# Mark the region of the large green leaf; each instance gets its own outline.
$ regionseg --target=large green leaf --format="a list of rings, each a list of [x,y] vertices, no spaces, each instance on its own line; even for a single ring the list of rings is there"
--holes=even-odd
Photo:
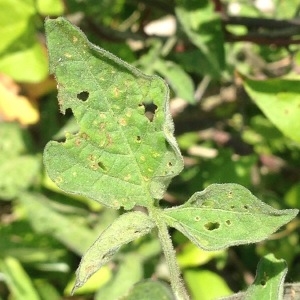
[[[225,248],[234,245],[257,242],[267,238],[272,233],[295,217],[298,212],[296,209],[282,210],[277,210],[260,201],[245,188],[237,184],[213,184],[201,192],[197,192],[183,205],[178,207],[165,210],[164,215],[168,224],[180,231],[190,239],[194,243],[205,250],[215,250]]]
[[[260,80],[244,79],[244,86],[247,92],[252,99],[274,125],[284,134],[288,137],[300,143],[300,86],[299,81],[294,80],[276,79],[271,79],[262,81]]]
[[[137,211],[129,212],[124,214],[115,220],[99,237],[84,255],[82,259],[79,267],[76,273],[76,282],[74,288],[74,290],[82,286],[97,270],[111,259],[119,249],[123,245],[132,241],[137,238],[149,233],[155,226],[154,222],[150,218],[149,216],[144,213]]]
[[[106,51],[90,44],[81,31],[62,18],[46,21],[46,29],[50,61],[51,72],[55,73],[59,89],[59,101],[62,112],[71,107],[81,130],[76,134],[68,134],[65,143],[50,142],[45,148],[44,159],[47,171],[51,179],[62,189],[67,192],[80,194],[96,200],[112,208],[118,208],[123,205],[125,209],[130,209],[136,204],[145,206],[152,205],[154,199],[161,199],[171,179],[182,170],[182,159],[173,134],[173,125],[168,106],[168,87],[161,78],[154,76],[147,76]],[[144,103],[150,103],[156,109],[151,117],[145,109]]]

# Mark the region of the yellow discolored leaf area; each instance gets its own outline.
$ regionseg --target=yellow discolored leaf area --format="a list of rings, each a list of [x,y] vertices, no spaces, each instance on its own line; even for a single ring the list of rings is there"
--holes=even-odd
[[[28,98],[19,94],[20,89],[18,85],[9,77],[5,75],[0,75],[0,119],[7,121],[17,121],[23,125],[28,125],[37,123],[39,119],[39,113],[35,103]]]

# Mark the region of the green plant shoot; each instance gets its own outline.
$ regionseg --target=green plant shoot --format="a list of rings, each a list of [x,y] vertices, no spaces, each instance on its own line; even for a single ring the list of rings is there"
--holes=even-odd
[[[91,198],[110,208],[118,209],[122,207],[128,211],[138,205],[147,209],[148,214],[135,211],[127,212],[121,216],[103,232],[83,257],[77,272],[76,288],[82,286],[93,273],[112,258],[121,246],[157,228],[163,251],[170,270],[170,278],[172,289],[178,299],[190,299],[181,279],[171,239],[168,233],[168,226],[174,227],[188,237],[192,242],[206,250],[223,249],[230,246],[261,241],[295,217],[298,210],[276,210],[260,201],[242,186],[235,184],[213,184],[203,191],[194,194],[184,205],[174,208],[162,209],[159,204],[172,178],[179,174],[183,167],[183,160],[173,134],[174,129],[169,109],[169,90],[164,80],[156,76],[148,76],[106,51],[91,44],[81,31],[63,18],[46,21],[47,42],[50,60],[50,71],[55,74],[58,85],[58,99],[61,111],[72,110],[80,129],[76,134],[66,133],[66,140],[62,142],[50,141],[44,150],[44,162],[50,178],[65,192],[81,195]]]

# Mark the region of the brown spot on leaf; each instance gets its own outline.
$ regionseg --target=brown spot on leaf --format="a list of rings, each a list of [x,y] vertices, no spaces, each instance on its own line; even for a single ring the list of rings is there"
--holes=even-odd
[[[95,171],[99,169],[99,167],[97,163],[96,162],[92,162],[90,165],[90,168]]]
[[[122,126],[126,126],[127,124],[127,120],[123,118],[122,117],[119,121],[119,124]]]
[[[81,145],[81,141],[80,138],[76,138],[75,140],[75,144],[76,146],[80,146]]]
[[[102,131],[105,130],[106,126],[106,123],[103,123],[103,122],[99,124],[99,128],[101,132]]]
[[[85,140],[88,140],[89,138],[88,134],[84,132],[82,132],[81,134],[80,132],[80,137]]]
[[[113,91],[114,95],[116,98],[119,97],[120,92],[118,88],[116,87],[114,87]]]
[[[113,143],[113,141],[111,135],[108,133],[106,133],[106,147],[108,147],[112,145]]]

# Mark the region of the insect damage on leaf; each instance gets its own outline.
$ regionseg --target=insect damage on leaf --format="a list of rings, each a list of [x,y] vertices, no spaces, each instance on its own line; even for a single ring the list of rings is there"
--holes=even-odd
[[[50,71],[55,74],[58,85],[58,97],[61,111],[71,108],[80,128],[78,134],[68,134],[64,143],[51,142],[47,144],[44,154],[44,160],[47,172],[52,180],[56,182],[61,189],[67,192],[83,195],[96,200],[112,208],[118,208],[122,206],[126,209],[130,209],[135,205],[149,206],[153,205],[155,199],[161,199],[171,179],[181,172],[183,165],[181,155],[173,134],[174,128],[168,105],[169,91],[165,82],[157,76],[148,76],[106,51],[90,43],[81,31],[63,18],[52,19],[46,20],[46,32],[50,63]]]
[[[197,192],[184,204],[180,206],[164,210],[164,214],[169,225],[179,230],[198,246],[206,250],[215,250],[225,248],[234,245],[260,241],[266,238],[280,227],[290,221],[299,212],[296,210],[277,210],[265,204],[258,199],[247,189],[237,184],[212,184],[201,192]]]

